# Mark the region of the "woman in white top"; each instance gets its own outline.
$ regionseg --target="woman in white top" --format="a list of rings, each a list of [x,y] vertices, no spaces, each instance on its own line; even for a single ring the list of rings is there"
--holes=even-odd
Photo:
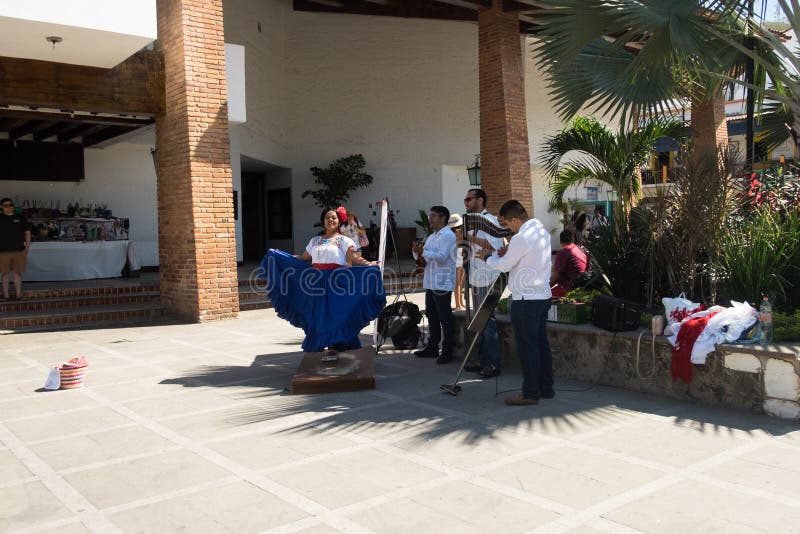
[[[322,235],[313,237],[309,242],[303,254],[294,257],[306,262],[310,262],[315,268],[324,270],[347,266],[359,265],[364,266],[377,264],[377,262],[370,262],[355,253],[357,246],[352,239],[340,233],[340,214],[334,209],[325,208],[322,213],[320,218],[324,229]]]
[[[362,243],[362,235],[366,235],[365,230],[359,221],[355,212],[349,211],[348,210],[346,222],[340,226],[340,230],[343,235],[353,240],[355,253],[359,256],[363,248]]]
[[[347,350],[360,348],[359,333],[372,320],[377,317],[385,305],[385,294],[380,270],[370,262],[355,254],[353,241],[340,233],[339,228],[342,219],[335,208],[325,208],[320,216],[324,231],[320,235],[313,237],[302,254],[294,256],[271,248],[262,262],[260,276],[266,280],[269,297],[278,316],[303,329],[306,335],[302,347],[305,352],[317,352],[324,349]]]

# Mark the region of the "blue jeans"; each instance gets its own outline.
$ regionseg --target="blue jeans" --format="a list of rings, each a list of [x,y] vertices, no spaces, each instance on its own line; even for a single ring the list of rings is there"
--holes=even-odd
[[[538,399],[542,396],[552,396],[554,383],[552,367],[552,356],[548,340],[546,327],[548,310],[551,306],[551,299],[545,300],[514,300],[510,310],[511,320],[515,332],[516,350],[523,372],[523,381],[522,390],[524,398]]]
[[[438,349],[439,342],[442,341],[442,347],[441,351],[443,355],[452,355],[454,343],[454,320],[451,305],[451,291],[442,291],[426,289],[425,294],[425,311],[429,326],[429,339],[426,348],[434,349]]]
[[[484,331],[479,336],[478,344],[480,357],[480,363],[483,368],[491,365],[497,368],[501,368],[501,363],[499,355],[499,335],[494,314],[493,312],[486,324]],[[473,309],[478,308],[489,291],[492,286],[484,287],[472,287]]]

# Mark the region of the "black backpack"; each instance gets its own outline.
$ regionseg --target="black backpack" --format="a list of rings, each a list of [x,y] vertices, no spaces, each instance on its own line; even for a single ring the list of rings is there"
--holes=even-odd
[[[390,337],[395,347],[402,350],[409,350],[417,347],[422,336],[418,325],[423,317],[417,305],[406,300],[396,300],[395,302],[385,307],[381,312],[378,318],[378,349]]]

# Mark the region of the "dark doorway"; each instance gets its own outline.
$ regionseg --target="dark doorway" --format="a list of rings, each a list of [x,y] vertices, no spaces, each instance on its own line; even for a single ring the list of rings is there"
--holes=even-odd
[[[242,199],[241,203],[242,209],[243,257],[244,261],[260,261],[266,253],[267,229],[267,191],[265,174],[259,173],[246,173],[242,172]]]

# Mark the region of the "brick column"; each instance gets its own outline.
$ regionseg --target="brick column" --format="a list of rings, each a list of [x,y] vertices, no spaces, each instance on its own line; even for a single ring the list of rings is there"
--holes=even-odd
[[[719,90],[705,99],[691,101],[691,120],[692,136],[695,146],[714,148],[728,144],[727,123],[725,119],[725,98],[723,92]]]
[[[518,15],[514,12],[503,12],[501,1],[495,0],[493,8],[479,12],[479,77],[480,109],[480,141],[482,188],[486,191],[489,201],[488,210],[496,214],[501,204],[510,199],[517,199],[527,208],[529,215],[533,215],[533,202],[530,159],[526,116],[524,78]]]
[[[190,320],[199,321],[236,317],[239,308],[228,125],[222,0],[157,0],[158,43],[165,57],[166,114],[156,120],[159,257],[162,299],[170,313]]]

